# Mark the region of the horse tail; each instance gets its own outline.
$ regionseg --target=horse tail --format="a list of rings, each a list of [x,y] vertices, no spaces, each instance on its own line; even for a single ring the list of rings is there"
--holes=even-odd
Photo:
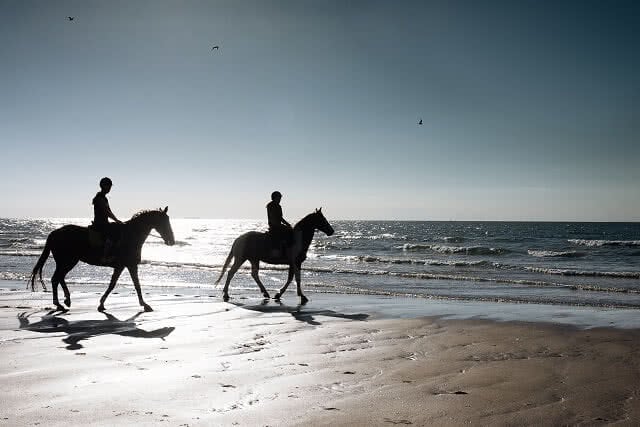
[[[42,271],[51,251],[51,233],[47,239],[44,249],[37,262],[33,269],[31,277],[29,281],[31,288],[32,292],[35,291],[35,281],[37,277],[40,282],[44,291],[47,291],[45,283],[42,278]]]
[[[226,259],[222,269],[222,271],[220,275],[216,281],[215,280],[215,285],[217,286],[221,280],[225,273],[234,255],[233,254],[234,250],[235,242],[234,242],[227,258]]]

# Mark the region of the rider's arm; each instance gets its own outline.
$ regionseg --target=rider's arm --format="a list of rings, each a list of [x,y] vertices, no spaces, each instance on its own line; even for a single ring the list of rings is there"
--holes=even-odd
[[[122,223],[113,213],[110,208],[110,207],[107,202],[106,206],[107,212],[108,217],[112,219],[116,222],[118,223]]]

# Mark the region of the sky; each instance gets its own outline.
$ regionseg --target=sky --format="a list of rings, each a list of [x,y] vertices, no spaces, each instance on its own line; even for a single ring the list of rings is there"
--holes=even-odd
[[[111,1],[56,1],[0,0],[0,217],[89,217],[100,177],[108,176],[115,182],[108,199],[117,217],[127,218],[139,210],[168,206],[171,217],[226,218],[266,218],[265,206],[273,190],[282,191],[284,216],[292,222],[321,206],[329,219],[616,221],[640,221],[640,4],[636,1],[270,1]]]

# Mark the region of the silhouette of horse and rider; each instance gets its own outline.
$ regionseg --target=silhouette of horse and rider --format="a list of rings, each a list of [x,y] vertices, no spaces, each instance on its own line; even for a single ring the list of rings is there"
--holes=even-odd
[[[127,268],[134,284],[140,305],[147,311],[153,310],[144,300],[141,291],[138,275],[138,265],[141,260],[141,248],[153,228],[160,233],[166,245],[173,245],[175,241],[169,218],[167,214],[168,208],[138,212],[127,222],[120,222],[111,211],[106,197],[112,186],[112,182],[108,177],[100,180],[101,191],[93,198],[94,214],[94,222],[89,228],[75,225],[66,225],[51,232],[47,237],[44,249],[33,270],[30,281],[32,290],[35,290],[35,281],[37,277],[46,292],[46,287],[42,277],[42,271],[49,254],[53,255],[56,265],[52,278],[53,302],[57,310],[66,311],[65,307],[60,304],[58,297],[58,285],[62,287],[65,296],[64,303],[69,308],[71,304],[70,294],[64,277],[80,261],[93,265],[112,267],[113,273],[108,287],[100,300],[99,311],[105,311],[104,302],[113,289],[123,270]],[[117,222],[108,222],[109,217]]]
[[[275,295],[274,299],[279,300],[295,276],[297,287],[297,294],[300,298],[301,304],[306,304],[309,300],[303,293],[301,287],[301,267],[316,230],[320,230],[330,237],[334,232],[332,227],[321,212],[321,208],[303,218],[292,229],[288,222],[283,218],[280,202],[282,196],[280,192],[276,191],[271,194],[271,201],[267,205],[269,228],[267,233],[252,231],[243,234],[234,241],[221,273],[216,281],[216,285],[220,282],[232,260],[233,262],[227,276],[223,290],[223,301],[229,301],[228,287],[233,277],[242,264],[248,260],[251,264],[251,275],[265,298],[270,297],[259,277],[259,265],[260,261],[270,264],[289,265],[288,278],[285,284]]]
[[[138,265],[141,261],[141,249],[150,232],[155,229],[167,245],[174,245],[175,239],[167,213],[168,209],[141,211],[125,222],[120,221],[111,210],[107,197],[113,185],[110,178],[105,177],[100,180],[100,190],[92,200],[94,215],[93,223],[88,227],[66,225],[51,232],[48,236],[43,251],[34,268],[30,279],[31,289],[35,291],[35,282],[37,278],[46,292],[46,286],[42,278],[42,270],[51,253],[56,264],[52,277],[53,303],[58,311],[67,310],[58,300],[58,285],[62,287],[66,307],[70,307],[71,300],[65,277],[79,261],[98,266],[107,266],[114,269],[108,288],[100,299],[99,311],[105,311],[104,304],[125,268],[129,271],[137,293],[139,303],[147,312],[153,309],[143,300],[138,275]],[[289,265],[287,282],[274,297],[278,301],[295,276],[300,304],[309,302],[301,290],[300,275],[301,266],[317,229],[330,236],[335,232],[319,209],[305,217],[292,227],[283,217],[281,204],[282,194],[275,190],[267,207],[269,229],[267,233],[252,231],[239,236],[234,242],[216,284],[220,282],[232,260],[233,264],[229,270],[223,291],[223,301],[229,301],[228,289],[231,280],[242,264],[248,259],[251,264],[251,275],[258,285],[265,299],[270,297],[258,276],[260,261],[271,264]]]

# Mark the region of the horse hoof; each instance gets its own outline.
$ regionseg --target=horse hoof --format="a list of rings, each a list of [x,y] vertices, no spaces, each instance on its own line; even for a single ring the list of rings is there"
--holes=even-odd
[[[266,292],[264,294],[263,292],[263,297],[266,299],[270,299],[270,295]]]
[[[153,310],[151,306],[145,304],[143,307],[144,307],[144,311],[147,312],[152,312]]]
[[[309,300],[306,296],[302,295],[300,296],[301,300],[301,305],[305,305]]]
[[[229,300],[229,296],[228,294],[224,294],[223,296],[223,300],[224,302],[228,302]]]
[[[104,312],[105,311],[105,307],[102,305],[101,305],[96,309],[100,312]]]
[[[70,299],[66,299],[65,298],[64,303],[67,307],[70,307],[71,305],[71,301]]]
[[[56,304],[56,307],[57,311],[64,312],[69,311],[66,308],[59,304]]]
[[[282,294],[279,293],[275,294],[275,295],[273,299],[276,300],[280,300],[281,295]]]

